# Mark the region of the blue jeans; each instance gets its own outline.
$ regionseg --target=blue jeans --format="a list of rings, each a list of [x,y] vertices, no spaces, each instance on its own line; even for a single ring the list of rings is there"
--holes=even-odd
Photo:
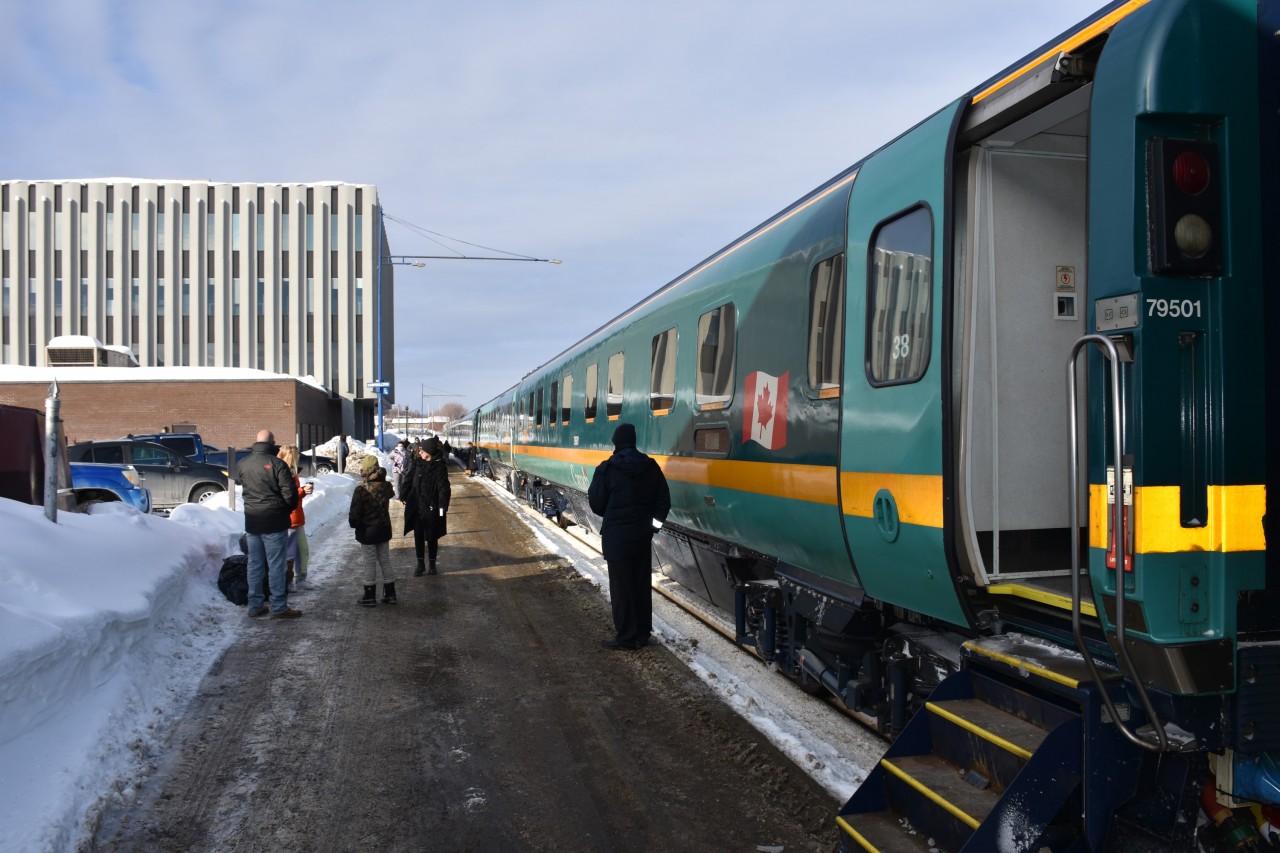
[[[269,576],[271,613],[276,614],[288,609],[286,582],[286,554],[289,530],[285,529],[277,532],[259,534],[247,533],[248,557],[247,575],[248,585],[248,611],[253,612],[263,604],[263,581],[264,571]]]

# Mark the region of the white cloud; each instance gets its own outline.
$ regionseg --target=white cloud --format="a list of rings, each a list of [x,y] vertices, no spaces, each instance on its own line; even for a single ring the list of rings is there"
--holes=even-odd
[[[397,318],[397,379],[406,392],[428,378],[402,326],[430,324],[412,290],[448,293],[454,310],[467,317],[499,317],[503,335],[570,342],[1092,11],[1093,0],[1046,5],[1000,0],[960,4],[929,0],[892,4],[784,4],[762,0],[626,4],[583,0],[456,3],[240,2],[205,4],[55,0],[0,9],[8,49],[0,59],[4,178],[122,176],[262,181],[340,180],[377,183],[386,209],[398,218],[473,242],[567,262],[561,267],[457,261],[398,273]],[[478,404],[555,351],[486,354],[480,347],[494,326],[476,323],[467,359],[467,403]],[[396,254],[436,254],[436,246],[392,226],[389,231]],[[521,318],[544,317],[557,328],[520,329]]]

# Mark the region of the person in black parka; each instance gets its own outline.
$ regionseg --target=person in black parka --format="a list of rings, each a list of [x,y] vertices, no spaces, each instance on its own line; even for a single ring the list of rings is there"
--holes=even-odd
[[[412,463],[402,478],[400,491],[405,510],[405,535],[413,530],[417,560],[414,576],[437,573],[438,540],[447,534],[447,515],[450,499],[450,486],[446,459],[440,439],[433,436],[417,445]],[[428,562],[424,558],[424,544]]]
[[[287,464],[277,456],[278,450],[272,431],[264,429],[259,432],[250,454],[239,463],[236,479],[242,486],[242,501],[247,539],[248,566],[247,571],[249,616],[262,616],[270,610],[272,619],[289,619],[301,616],[301,612],[289,606],[286,581],[288,532],[291,526],[291,515],[300,500],[295,477]],[[265,573],[271,594],[269,608],[262,597],[263,577]]]
[[[614,453],[597,467],[588,490],[590,509],[603,518],[601,529],[603,551],[608,567],[615,636],[601,642],[606,649],[633,650],[648,644],[652,626],[651,572],[652,568],[651,540],[659,524],[665,520],[670,510],[670,493],[664,474],[656,461],[636,449],[636,432],[633,424],[621,423],[613,434]]]

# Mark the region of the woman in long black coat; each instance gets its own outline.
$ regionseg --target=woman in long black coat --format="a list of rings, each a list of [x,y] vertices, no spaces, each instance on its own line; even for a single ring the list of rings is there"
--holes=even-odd
[[[438,540],[447,534],[447,513],[450,500],[450,486],[446,458],[441,442],[434,436],[417,445],[412,463],[403,476],[400,492],[405,508],[405,535],[413,530],[417,560],[416,576],[437,573]]]

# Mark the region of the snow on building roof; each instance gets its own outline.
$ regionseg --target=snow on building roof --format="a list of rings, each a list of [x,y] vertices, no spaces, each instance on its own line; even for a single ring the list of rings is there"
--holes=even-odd
[[[69,366],[39,367],[15,365],[0,365],[0,384],[25,382],[51,382],[55,380],[62,384],[86,382],[161,381],[229,381],[294,380],[327,392],[327,388],[312,376],[300,377],[287,374],[274,373],[248,368],[222,367],[101,367]]]

